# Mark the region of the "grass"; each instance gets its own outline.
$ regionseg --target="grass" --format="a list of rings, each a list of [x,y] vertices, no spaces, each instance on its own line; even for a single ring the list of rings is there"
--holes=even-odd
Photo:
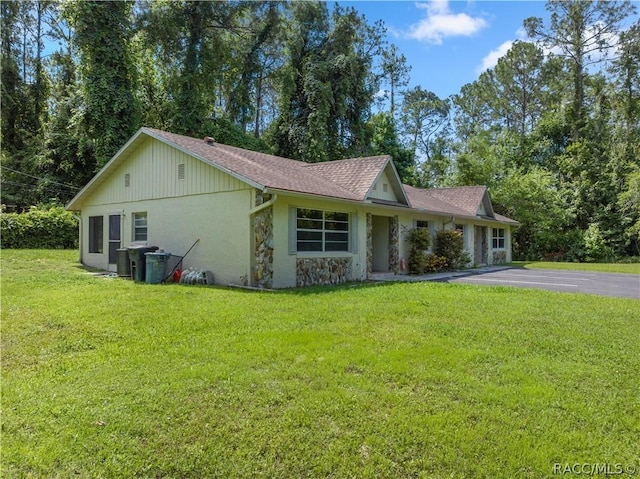
[[[439,283],[359,285],[268,293],[210,287],[135,284],[126,280],[91,276],[75,264],[76,251],[2,251],[2,478],[141,478],[456,477],[537,478],[553,476],[554,464],[597,463],[640,465],[639,301],[535,290]]]
[[[585,271],[611,273],[640,274],[640,263],[584,263],[562,262],[545,262],[541,261],[533,262],[527,262],[517,261],[512,263],[513,266],[521,266],[528,269],[545,269],[566,270]]]

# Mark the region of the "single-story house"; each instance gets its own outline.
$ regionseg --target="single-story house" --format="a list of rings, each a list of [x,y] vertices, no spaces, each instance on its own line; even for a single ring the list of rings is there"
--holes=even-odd
[[[116,272],[117,250],[124,247],[153,245],[180,256],[199,238],[198,242],[185,259],[183,266],[212,271],[216,284],[243,284],[266,288],[281,288],[364,280],[379,272],[406,274],[407,243],[404,239],[405,232],[414,227],[428,228],[433,233],[442,228],[462,230],[466,250],[476,265],[511,262],[511,233],[516,221],[494,213],[488,191],[483,186],[430,189],[420,189],[402,184],[390,156],[356,158],[311,164],[216,143],[212,138],[198,139],[142,127],[67,205],[67,209],[77,213],[80,219],[80,260],[84,265]]]

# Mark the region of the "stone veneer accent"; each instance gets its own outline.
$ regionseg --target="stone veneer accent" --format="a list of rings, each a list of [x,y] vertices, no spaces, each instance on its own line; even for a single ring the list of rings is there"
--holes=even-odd
[[[253,223],[255,251],[255,258],[253,276],[253,282],[256,287],[263,288],[271,288],[273,283],[273,208],[270,206],[254,214]],[[261,191],[256,190],[256,207],[262,204],[270,198],[264,198]]]
[[[319,285],[327,285],[343,283],[352,279],[352,257],[341,257],[330,258],[298,258],[296,261],[296,287]]]
[[[372,273],[373,240],[372,237],[372,214],[367,212],[366,217],[366,277],[369,278]]]
[[[496,251],[494,252],[493,253],[493,264],[502,264],[507,262],[507,252],[505,251]]]
[[[398,274],[399,270],[399,216],[396,216],[389,218],[389,271],[391,271],[395,274]]]

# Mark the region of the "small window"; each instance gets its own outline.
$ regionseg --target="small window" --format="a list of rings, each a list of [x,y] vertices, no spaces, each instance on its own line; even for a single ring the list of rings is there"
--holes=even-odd
[[[419,229],[421,228],[426,229],[430,228],[429,227],[429,221],[423,220],[416,220],[415,223],[415,227]]]
[[[492,228],[492,245],[493,249],[505,249],[505,228]]]
[[[124,181],[125,187],[130,187],[130,174],[128,173],[127,172],[124,176]]]
[[[89,253],[103,253],[103,216],[93,216],[89,218]]]
[[[140,242],[147,241],[147,212],[139,212],[137,213],[133,213],[133,241]]]
[[[464,236],[465,228],[464,224],[455,224],[454,230],[455,229],[463,238]]]
[[[183,162],[182,164],[178,164],[178,180],[184,180],[185,178],[185,165]]]

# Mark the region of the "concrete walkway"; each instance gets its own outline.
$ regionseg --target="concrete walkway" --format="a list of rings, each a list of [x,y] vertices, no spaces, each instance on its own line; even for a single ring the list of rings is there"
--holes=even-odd
[[[464,283],[482,285],[500,285],[527,288],[533,288],[564,292],[577,292],[607,296],[640,299],[640,275],[615,273],[603,273],[579,271],[532,269],[504,266],[489,266],[464,271],[440,273],[418,276],[383,274],[374,274],[372,279],[376,281],[433,281],[455,283]]]

